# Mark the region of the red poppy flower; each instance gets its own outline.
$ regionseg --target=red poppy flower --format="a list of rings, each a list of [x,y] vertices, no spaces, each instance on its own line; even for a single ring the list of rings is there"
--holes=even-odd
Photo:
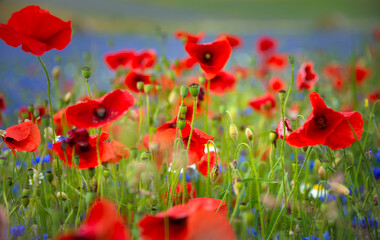
[[[360,113],[356,112],[337,112],[332,109],[327,107],[322,98],[315,92],[311,92],[309,95],[310,101],[313,108],[305,123],[300,127],[289,135],[286,140],[289,145],[297,147],[312,146],[321,144],[329,147],[333,150],[349,147],[352,143],[356,141],[354,134],[352,132],[348,122],[350,123],[358,139],[360,140],[363,130],[363,121]]]
[[[283,121],[282,117],[281,117],[276,128],[276,132],[279,139],[283,139],[284,133]],[[285,118],[285,140],[288,137],[291,132],[293,132],[292,126],[290,121],[286,116]]]
[[[28,107],[24,106],[20,107],[19,112],[19,119],[23,120],[22,121],[26,120],[30,120],[34,122],[38,121],[37,122],[39,125],[41,121],[41,119],[45,114],[49,112],[49,111],[45,106],[41,105],[34,108],[34,110],[33,114],[29,111]]]
[[[197,43],[203,39],[205,35],[205,33],[204,32],[200,32],[196,34],[194,34],[181,30],[179,30],[174,33],[175,38],[176,38],[184,42],[185,43],[189,43],[189,42],[193,43]]]
[[[210,151],[210,154],[206,153],[203,155],[201,159],[197,164],[198,169],[200,173],[206,177],[208,176],[208,155],[210,155],[210,162],[209,173],[210,173],[215,165],[216,163],[217,165],[219,161],[220,162],[219,156],[217,153],[217,159],[215,159],[215,153],[214,151]]]
[[[256,45],[256,52],[263,55],[270,54],[276,51],[278,46],[278,43],[276,39],[272,37],[268,36],[262,36],[257,40]]]
[[[355,79],[357,84],[361,84],[365,82],[371,74],[371,72],[369,68],[366,68],[358,64],[357,64],[355,68]]]
[[[231,54],[231,47],[227,40],[223,39],[224,40],[218,40],[214,42],[205,44],[197,44],[189,42],[185,45],[185,49],[188,54],[193,58],[197,60],[200,66],[205,73],[206,79],[210,79],[214,77],[218,73],[221,71],[227,62]]]
[[[186,190],[187,192],[185,196],[185,202],[187,202],[191,199],[195,199],[197,197],[195,188],[191,182],[187,182],[189,183],[186,183]],[[173,204],[175,205],[182,204],[183,192],[183,188],[182,183],[178,183],[176,188],[176,192],[175,196],[173,200]],[[167,197],[166,198],[167,200]]]
[[[32,121],[28,121],[23,123],[10,127],[5,130],[5,134],[3,136],[3,140],[6,145],[11,149],[12,153],[16,156],[15,150],[20,151],[25,151],[32,152],[36,151],[41,141],[40,131],[36,125]]]
[[[1,92],[0,94],[0,112],[6,109],[6,101],[4,96]]]
[[[123,144],[115,140],[114,139],[111,143],[112,150],[112,154],[109,155],[109,159],[105,159],[106,162],[114,164],[118,162],[123,159],[125,159],[129,157],[129,151],[128,151],[126,146]]]
[[[65,22],[49,13],[50,12],[37,6],[32,5],[24,8],[12,14],[12,15],[7,24],[0,23],[0,38],[9,45],[13,47],[17,47],[21,45],[23,50],[26,52],[30,52],[35,55],[39,56],[43,55],[46,51],[53,49],[63,50],[71,41],[71,22],[69,21]]]
[[[249,75],[249,69],[250,68],[246,67],[236,65],[232,67],[232,69],[234,73],[237,77],[239,80],[239,78],[244,79],[246,79]]]
[[[369,101],[374,102],[380,99],[380,88],[376,89],[370,93],[368,97]]]
[[[181,76],[183,71],[187,71],[192,69],[197,62],[197,60],[193,58],[189,57],[188,57],[181,60],[176,61],[171,67],[171,69],[175,72],[177,76]]]
[[[67,108],[63,108],[55,114],[53,115],[53,119],[55,127],[55,131],[57,135],[63,135],[64,133],[66,131],[71,129],[73,127],[69,122],[68,124],[66,113]],[[65,129],[65,131],[63,130]]]
[[[93,203],[90,209],[85,221],[79,228],[72,232],[66,233],[62,235],[57,238],[59,240],[93,239],[110,240],[116,239],[121,240],[127,240],[131,239],[129,230],[125,226],[123,218],[118,214],[117,210],[117,206],[112,201],[104,199],[100,199]]]
[[[122,50],[115,52],[106,54],[104,57],[104,61],[108,67],[112,70],[116,70],[120,67],[127,67],[134,57],[134,51],[132,50]]]
[[[105,162],[109,160],[113,157],[113,152],[112,148],[111,143],[105,141],[108,137],[108,133],[102,133],[99,138],[99,160],[97,153],[97,143],[98,135],[89,135],[87,130],[82,128],[78,128],[68,132],[68,137],[64,141],[53,143],[53,151],[58,155],[61,160],[65,162],[68,166],[77,168],[82,169],[94,168],[98,166],[100,160],[100,163]],[[77,167],[77,163],[73,162],[73,152],[79,159],[79,164]]]
[[[273,112],[273,111],[276,106],[275,100],[272,94],[268,93],[266,94],[265,94],[256,98],[249,100],[249,104],[253,109],[257,111],[257,112],[269,117],[272,116]]]
[[[136,70],[137,69],[142,70],[142,71],[153,66],[156,60],[156,54],[155,50],[151,49],[147,49],[147,50],[142,51],[139,53],[135,53],[131,63],[131,67]]]
[[[154,239],[161,240],[165,239],[165,229],[167,229],[166,235],[170,240],[183,239],[235,239],[233,231],[226,217],[227,215],[227,206],[218,199],[198,198],[196,199],[190,199],[187,204],[175,206],[164,212],[159,213],[153,216],[149,215],[145,216],[139,223],[139,227],[141,231],[141,236],[143,240]],[[216,211],[221,203],[222,203],[221,207],[217,213]]]
[[[286,55],[282,54],[273,54],[265,60],[265,63],[268,68],[272,70],[279,71],[281,71],[285,69],[288,63],[288,58]]]
[[[328,78],[342,77],[343,73],[343,69],[341,65],[334,63],[329,63],[323,67],[323,73],[327,79]]]
[[[224,34],[219,35],[217,39],[219,39],[226,38],[230,45],[232,49],[235,49],[241,47],[243,44],[243,40],[237,35],[230,34],[226,33],[222,33]]]
[[[130,107],[134,105],[134,97],[128,92],[117,89],[109,93],[98,99],[90,100],[83,102],[78,103],[67,108],[66,115],[67,113],[67,121],[75,126],[83,128],[99,127],[109,123],[116,120],[126,113]]]
[[[142,82],[145,84],[149,84],[151,83],[150,79],[150,75],[147,75],[133,71],[129,73],[128,73],[125,79],[125,83],[128,89],[134,92],[138,93],[139,91],[137,88],[137,84],[138,82]],[[144,90],[141,91],[144,92]]]
[[[303,63],[297,74],[297,82],[296,82],[298,90],[301,91],[302,89],[311,90],[316,83],[318,82],[319,78],[317,72],[316,74],[313,68],[314,66],[312,62],[306,62],[304,63]]]
[[[277,76],[273,76],[269,81],[269,90],[274,91],[272,92],[277,92],[281,90],[284,90],[286,87],[285,83],[283,79]]]
[[[214,78],[205,81],[205,87],[203,88],[207,89],[208,84],[210,83],[210,91],[215,94],[217,95],[221,95],[225,94],[226,91],[232,91],[234,88],[237,81],[234,75],[226,71],[222,71],[218,73],[217,73]]]

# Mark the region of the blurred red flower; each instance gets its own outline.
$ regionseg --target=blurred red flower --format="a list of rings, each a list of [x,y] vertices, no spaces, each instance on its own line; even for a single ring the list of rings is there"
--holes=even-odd
[[[40,130],[32,121],[28,121],[23,123],[10,127],[6,129],[3,135],[3,141],[11,150],[15,157],[16,155],[15,150],[20,151],[25,151],[32,152],[36,151],[41,141]]]
[[[227,33],[223,33],[218,36],[217,39],[221,39],[226,38],[230,45],[232,49],[235,49],[241,47],[243,45],[243,41],[240,36]]]
[[[265,60],[265,64],[269,69],[277,71],[282,71],[286,68],[288,63],[288,59],[287,55],[281,54],[273,54]]]
[[[348,122],[350,123],[359,141],[363,131],[363,121],[360,113],[356,112],[337,112],[332,109],[327,107],[322,98],[315,92],[311,92],[309,95],[310,101],[313,109],[305,123],[289,135],[286,140],[289,145],[297,147],[312,146],[321,144],[329,147],[333,150],[349,147],[352,143],[356,141],[354,134],[352,132]]]
[[[64,133],[64,128],[65,130],[69,130],[73,127],[69,122],[68,124],[66,113],[67,108],[63,108],[55,114],[53,115],[53,119],[55,127],[55,131],[57,135],[63,135]]]
[[[143,240],[154,239],[159,240],[168,239],[172,240],[181,239],[236,239],[231,226],[227,219],[227,207],[220,199],[200,198],[190,199],[188,203],[183,205],[178,205],[158,214],[145,216],[139,223],[139,227],[141,231],[141,236]],[[221,206],[218,212],[216,211],[221,204]],[[164,232],[166,228],[169,232]]]
[[[29,107],[24,106],[20,107],[19,112],[19,119],[21,119],[23,121],[27,119],[39,124],[41,123],[41,118],[50,111],[49,110],[46,106],[41,105],[40,106],[34,107],[34,109],[33,113],[30,112],[28,108]]]
[[[297,76],[297,80],[296,85],[297,83],[297,89],[300,91],[304,89],[308,91],[312,89],[314,85],[318,82],[319,78],[318,74],[314,71],[314,66],[312,62],[306,62],[302,64],[300,69],[298,71]]]
[[[132,59],[131,65],[132,69],[139,70],[144,70],[147,68],[151,68],[154,64],[156,60],[156,54],[155,50],[151,49],[146,49],[148,50],[144,50],[139,53],[135,53],[133,58]]]
[[[1,92],[0,94],[0,127],[2,124],[2,113],[6,108],[6,101],[4,96]]]
[[[368,96],[369,101],[374,102],[378,100],[380,100],[380,88],[373,90]]]
[[[134,51],[132,50],[122,50],[115,52],[111,53],[107,53],[104,57],[104,61],[108,67],[112,70],[116,70],[120,67],[126,68],[124,67],[126,67],[130,64],[134,57]]]
[[[125,84],[129,90],[130,90],[137,93],[140,91],[137,88],[137,84],[138,82],[142,82],[145,84],[149,84],[151,83],[150,79],[150,75],[143,74],[135,71],[131,71],[133,72],[128,73],[125,78]],[[144,92],[144,90],[141,91]]]
[[[214,78],[205,81],[205,87],[204,85],[205,90],[210,82],[210,91],[215,94],[218,95],[223,95],[228,91],[232,91],[234,88],[237,81],[234,75],[226,71],[222,71],[218,73],[217,73]]]
[[[201,160],[197,163],[197,166],[200,173],[206,177],[208,176],[208,173],[210,173],[215,165],[219,163],[220,161],[219,155],[217,153],[217,159],[215,159],[215,153],[214,151],[210,151],[210,154],[206,153],[202,156]],[[210,155],[210,163],[209,172],[207,171],[208,169],[208,155]]]
[[[193,58],[189,57],[182,59],[175,62],[171,67],[171,68],[176,74],[176,76],[181,76],[183,71],[187,71],[192,69],[197,62],[197,60]]]
[[[277,93],[277,92],[281,90],[285,90],[286,86],[284,80],[281,78],[277,76],[272,76],[270,80],[269,81],[269,90]]]
[[[50,14],[48,10],[42,9],[38,6],[30,5],[12,14],[7,24],[0,23],[0,37],[4,42],[13,47],[17,47],[21,45],[23,50],[26,52],[30,52],[35,55],[39,56],[43,55],[46,51],[53,49],[63,50],[71,41],[71,22],[69,21],[65,22],[58,18]]]
[[[357,64],[355,67],[355,79],[356,83],[360,85],[361,84],[365,82],[371,74],[371,73],[370,69],[362,66],[363,65]]]
[[[276,106],[275,100],[272,94],[271,93],[267,93],[265,94],[260,96],[249,100],[249,105],[255,110],[259,113],[264,115],[268,117],[271,117]]]
[[[179,30],[174,33],[175,38],[176,38],[184,42],[185,44],[190,42],[193,43],[197,43],[202,40],[205,36],[205,34],[204,32],[200,32],[196,34],[194,34],[181,30]]]
[[[124,91],[117,89],[109,93],[98,99],[93,100],[89,100],[82,102],[76,104],[68,107],[66,113],[68,122],[75,126],[83,128],[93,128],[105,125],[112,122],[116,120],[126,113],[130,107],[134,105],[134,97],[128,91]]]
[[[71,232],[65,233],[57,238],[57,240],[71,240],[84,239],[107,240],[127,240],[131,239],[129,230],[125,227],[125,223],[122,217],[117,211],[117,206],[112,201],[104,199],[100,199],[95,201],[90,208],[89,212],[83,224],[76,230]]]
[[[220,39],[222,40],[217,40],[211,43],[203,44],[197,44],[190,42],[185,45],[185,50],[192,58],[196,59],[202,69],[205,73],[206,79],[210,79],[214,77],[218,73],[221,71],[227,62],[231,54],[231,47],[226,39]]]
[[[262,55],[272,54],[273,53],[277,51],[278,43],[276,39],[272,37],[268,36],[261,36],[256,42],[256,52]]]

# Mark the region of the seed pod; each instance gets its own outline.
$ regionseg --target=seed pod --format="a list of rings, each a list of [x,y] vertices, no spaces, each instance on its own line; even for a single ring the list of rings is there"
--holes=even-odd
[[[151,84],[145,84],[144,87],[144,91],[146,94],[150,94],[151,93],[153,89],[153,85]]]
[[[23,196],[20,201],[23,206],[26,207],[28,206],[30,201],[29,200],[29,196]]]
[[[81,69],[81,73],[83,77],[87,79],[90,78],[91,74],[91,68],[87,67],[82,67]]]
[[[22,191],[21,195],[24,196],[30,196],[31,192],[31,189],[29,187],[25,187]]]
[[[272,144],[273,143],[275,145],[278,138],[278,136],[276,132],[275,131],[271,131],[269,135],[269,138]]]
[[[95,168],[89,168],[88,170],[89,176],[90,178],[94,177],[95,173]]]
[[[186,86],[182,86],[180,90],[180,94],[182,99],[183,99],[187,96],[189,91],[189,87]]]
[[[282,104],[284,103],[286,96],[286,91],[285,90],[281,90],[277,93],[279,94],[279,99]]]
[[[111,174],[109,169],[104,169],[103,171],[103,175],[106,180],[110,175]]]
[[[46,172],[46,179],[51,183],[54,177],[53,172],[49,170],[49,171]]]
[[[181,117],[178,121],[178,127],[181,131],[182,130],[185,128],[186,124],[186,119],[182,118]]]
[[[199,84],[194,83],[189,86],[190,93],[193,97],[197,97],[199,94],[200,89]]]

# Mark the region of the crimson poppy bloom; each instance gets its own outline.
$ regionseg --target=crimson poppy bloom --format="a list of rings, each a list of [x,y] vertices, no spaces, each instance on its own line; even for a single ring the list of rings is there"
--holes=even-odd
[[[19,112],[19,119],[23,120],[22,121],[26,120],[30,120],[34,122],[36,122],[36,119],[38,124],[41,122],[41,118],[47,113],[49,112],[48,108],[42,105],[36,107],[34,107],[34,111],[32,114],[29,110],[28,107],[24,106],[20,107]]]
[[[356,83],[360,85],[361,84],[365,82],[371,74],[371,72],[369,68],[364,67],[361,65],[357,64],[355,67],[355,79]]]
[[[63,108],[55,114],[53,115],[53,119],[55,127],[55,131],[57,135],[63,135],[65,131],[72,129],[73,125],[69,123],[68,123],[66,114],[67,108]]]
[[[241,47],[243,44],[243,40],[237,35],[230,34],[226,33],[225,33],[218,35],[217,39],[226,38],[230,45],[232,49],[235,49]]]
[[[217,159],[215,159],[215,152],[211,150],[209,154],[207,153],[204,154],[201,159],[197,164],[198,169],[200,173],[206,177],[208,176],[208,173],[210,173],[215,165],[219,163],[217,162],[220,162],[219,156],[217,153]],[[208,155],[210,155],[210,161],[209,172],[207,171],[208,169]]]
[[[217,95],[221,95],[225,94],[226,91],[230,91],[234,89],[235,86],[237,81],[234,75],[226,71],[222,71],[218,73],[217,73],[214,78],[205,81],[205,87],[203,88],[207,89],[209,83],[210,85],[210,91],[215,94]]]
[[[137,84],[138,82],[142,82],[145,84],[149,84],[151,83],[150,79],[150,75],[148,75],[132,71],[126,75],[125,81],[125,85],[126,85],[128,89],[134,92],[138,93],[139,91],[137,88]],[[144,92],[144,90],[141,91]]]
[[[185,49],[188,54],[193,58],[197,60],[205,74],[206,79],[210,79],[214,77],[218,73],[221,71],[227,62],[231,54],[232,50],[230,45],[226,39],[221,39],[215,41],[211,43],[203,44],[197,44],[190,42],[185,45]]]
[[[283,118],[281,117],[276,128],[276,132],[279,139],[283,139],[284,135],[284,131]],[[293,130],[290,120],[286,117],[285,118],[285,140]]]
[[[179,30],[174,33],[175,38],[176,38],[184,42],[185,43],[189,43],[189,42],[193,43],[197,43],[202,40],[205,36],[205,34],[204,32],[200,32],[196,34],[194,34],[181,30]]]
[[[171,208],[164,212],[159,213],[155,215],[146,215],[139,223],[139,227],[141,231],[141,237],[145,240],[151,239],[164,240],[167,235],[169,240],[184,239],[235,239],[235,237],[231,226],[226,217],[227,215],[227,207],[220,199],[200,198],[190,199],[188,203],[183,205],[178,205]],[[220,204],[222,204],[218,212],[216,212]],[[165,228],[169,231],[165,233]]]
[[[124,67],[123,68],[127,67],[130,62],[131,62],[135,55],[133,50],[122,50],[115,52],[111,53],[107,53],[104,57],[104,61],[108,67],[112,70],[116,70],[120,67]]]
[[[286,139],[287,143],[292,146],[299,147],[319,145],[325,145],[329,147],[333,150],[349,147],[352,143],[356,141],[355,137],[350,127],[349,123],[350,123],[355,133],[356,137],[360,140],[363,130],[363,121],[360,113],[356,112],[339,112],[327,107],[322,98],[315,92],[311,92],[309,96],[312,107],[313,108],[305,123],[289,135]]]
[[[318,74],[313,70],[314,66],[312,62],[306,62],[304,63],[303,63],[297,74],[297,80],[296,85],[297,83],[297,88],[300,92],[303,88],[304,89],[308,91],[312,89],[314,85],[318,82],[319,78]]]
[[[259,113],[269,117],[272,116],[274,108],[276,107],[275,99],[271,93],[267,93],[256,98],[249,100],[249,105],[255,110]]]
[[[40,130],[32,121],[28,121],[23,123],[7,128],[3,134],[3,141],[11,150],[15,157],[16,155],[15,150],[20,151],[25,151],[32,152],[36,151],[41,141]]]
[[[132,59],[131,65],[132,69],[137,70],[142,70],[142,71],[153,66],[156,60],[156,54],[155,50],[151,49],[146,49],[148,50],[144,50],[139,53],[135,53],[133,58]]]
[[[181,76],[183,71],[187,71],[192,69],[197,62],[197,60],[193,58],[189,57],[188,57],[181,60],[176,61],[171,67],[171,69],[175,72],[177,76]]]
[[[282,54],[273,54],[265,60],[265,63],[268,68],[272,70],[279,71],[281,71],[285,69],[288,63],[288,58],[286,55]]]
[[[54,143],[52,149],[59,157],[63,161],[70,167],[75,167],[81,169],[95,168],[101,163],[110,160],[113,156],[113,152],[112,148],[111,143],[104,141],[110,136],[106,133],[102,133],[99,138],[99,160],[97,153],[97,143],[98,135],[90,135],[86,129],[82,128],[78,128],[68,132],[68,137],[63,141]],[[79,158],[79,163],[73,162],[73,154]]]
[[[270,54],[276,51],[277,51],[278,43],[276,39],[272,37],[268,36],[261,36],[256,42],[256,52],[262,55],[265,55]]]
[[[269,90],[274,91],[272,92],[277,92],[281,90],[284,90],[286,87],[285,83],[283,79],[277,76],[273,76],[269,81]]]
[[[1,23],[0,24],[0,37],[4,42],[13,47],[17,47],[21,45],[23,50],[26,52],[30,52],[35,55],[42,56],[47,51],[54,49],[62,50],[70,43],[72,30],[70,21],[65,22],[58,18],[50,14],[48,10],[42,9],[38,6],[31,5],[24,8],[12,14],[6,25]]]
[[[129,230],[125,226],[123,218],[118,214],[117,210],[117,206],[112,201],[104,199],[100,199],[95,201],[92,205],[86,218],[83,224],[76,230],[71,232],[65,233],[57,238],[59,240],[93,239],[110,240],[116,239],[121,240],[127,240],[131,239]]]
[[[130,107],[134,105],[134,97],[127,91],[123,91],[118,89],[109,93],[98,99],[92,100],[87,100],[87,101],[78,103],[67,108],[66,114],[68,122],[75,126],[83,128],[93,128],[105,125],[116,120],[126,113]]]
[[[377,89],[376,89],[369,94],[368,99],[369,101],[374,102],[378,100],[380,100],[380,88],[379,88]]]

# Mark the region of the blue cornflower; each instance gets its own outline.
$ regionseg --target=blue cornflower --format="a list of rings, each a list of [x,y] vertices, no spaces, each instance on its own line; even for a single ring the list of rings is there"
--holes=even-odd
[[[247,231],[249,235],[252,234],[253,236],[257,236],[257,232],[255,231],[254,227],[250,227],[250,229],[249,227]]]
[[[16,167],[18,168],[23,167],[21,168],[27,168],[27,163],[26,162],[22,162],[24,163],[20,162],[22,161],[16,160]],[[20,165],[22,164],[22,166]]]
[[[361,220],[355,216],[354,216],[352,221],[352,225],[355,226],[359,226],[363,228],[377,227],[379,222],[372,217],[368,217],[370,216],[364,217],[367,219],[364,219]],[[366,220],[368,221],[368,225],[366,221]]]
[[[40,163],[41,159],[41,156],[37,156],[34,160],[34,157],[32,161],[33,166],[34,166]],[[43,159],[42,158],[42,163],[49,163],[51,158],[51,156],[49,155],[45,155]]]
[[[22,224],[15,226],[11,226],[10,228],[9,235],[14,237],[15,238],[20,237],[18,236],[23,236],[25,232],[25,228],[24,225],[20,225]]]
[[[376,180],[379,180],[380,178],[380,167],[373,167],[373,173]]]
[[[61,142],[61,141],[66,139],[66,137],[64,136],[58,136],[58,138],[56,142]],[[48,149],[52,149],[53,143],[51,142],[49,142],[47,143]]]
[[[43,236],[35,236],[37,237],[30,239],[33,240],[47,240],[48,238],[48,234],[46,233],[44,233]]]
[[[322,239],[319,238],[315,236],[311,235],[310,237],[305,237],[301,239],[306,240],[329,240],[331,237],[328,232],[327,229],[323,235],[322,234]]]
[[[380,162],[380,151],[377,151],[374,155],[375,157],[377,162]]]
[[[185,174],[185,178],[186,182],[197,181],[197,180],[199,177],[200,176],[198,171],[195,166],[191,166],[187,168],[186,167]],[[179,176],[179,180],[182,180],[182,173],[183,175],[182,170]]]

